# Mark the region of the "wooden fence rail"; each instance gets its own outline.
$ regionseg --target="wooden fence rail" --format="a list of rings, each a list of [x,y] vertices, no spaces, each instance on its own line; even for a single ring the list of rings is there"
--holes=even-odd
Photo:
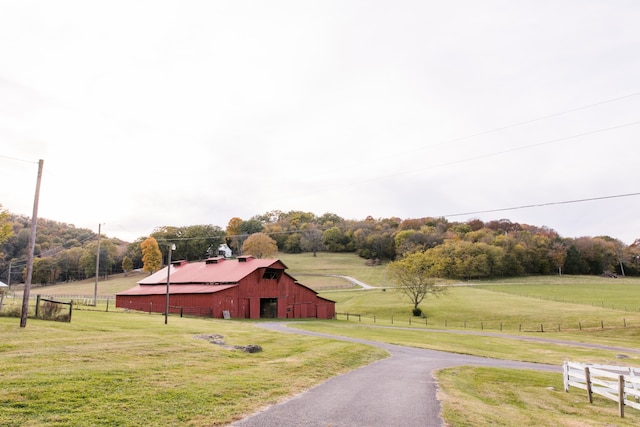
[[[588,364],[564,361],[563,366],[564,388],[567,393],[570,386],[578,388],[586,391],[588,400],[591,404],[593,401],[593,394],[597,394],[618,403],[620,417],[624,417],[624,407],[627,406],[640,410],[640,368],[613,366],[606,365]]]

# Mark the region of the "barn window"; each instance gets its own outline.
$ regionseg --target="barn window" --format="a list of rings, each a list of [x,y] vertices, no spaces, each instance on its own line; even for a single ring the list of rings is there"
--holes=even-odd
[[[272,269],[268,268],[264,271],[263,275],[263,279],[268,280],[278,280],[280,276],[280,270]]]

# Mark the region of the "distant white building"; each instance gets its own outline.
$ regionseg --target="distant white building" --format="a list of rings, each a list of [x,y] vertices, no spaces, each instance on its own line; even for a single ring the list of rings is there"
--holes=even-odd
[[[218,248],[218,254],[219,256],[223,256],[226,258],[228,258],[232,256],[232,251],[227,244],[220,244]]]

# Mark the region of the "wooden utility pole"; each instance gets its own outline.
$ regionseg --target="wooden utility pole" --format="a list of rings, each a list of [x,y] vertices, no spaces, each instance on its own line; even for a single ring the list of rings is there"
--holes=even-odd
[[[98,235],[97,247],[96,264],[96,273],[94,291],[94,298],[93,303],[94,307],[97,306],[97,292],[99,276],[99,270],[100,248],[100,242],[101,228],[101,224],[99,224]]]
[[[34,199],[33,212],[31,222],[31,226],[29,244],[29,249],[27,265],[27,274],[23,296],[22,310],[21,315],[20,327],[26,327],[27,320],[30,289],[32,278],[34,252],[36,239],[37,217],[39,197],[43,166],[44,161],[40,158],[38,165],[38,171],[35,195]]]

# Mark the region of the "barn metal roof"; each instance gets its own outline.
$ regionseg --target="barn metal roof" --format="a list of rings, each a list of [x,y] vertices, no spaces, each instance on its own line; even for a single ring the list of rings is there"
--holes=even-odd
[[[258,269],[265,268],[273,268],[283,270],[287,268],[280,260],[274,259],[258,259],[251,257],[240,257],[237,259],[226,259],[222,257],[217,257],[198,262],[189,263],[185,261],[179,261],[172,263],[170,273],[170,284],[189,284],[193,285],[200,284],[208,285],[217,284],[235,284]],[[166,267],[143,279],[138,282],[139,285],[153,285],[166,284],[167,280],[167,267]]]
[[[172,295],[179,294],[200,294],[213,293],[237,286],[237,284],[225,285],[197,285],[187,284],[175,285],[171,282],[170,287],[170,292]],[[164,295],[166,292],[166,282],[164,286],[160,286],[138,285],[133,288],[122,292],[118,292],[117,295],[121,296],[152,295]]]

